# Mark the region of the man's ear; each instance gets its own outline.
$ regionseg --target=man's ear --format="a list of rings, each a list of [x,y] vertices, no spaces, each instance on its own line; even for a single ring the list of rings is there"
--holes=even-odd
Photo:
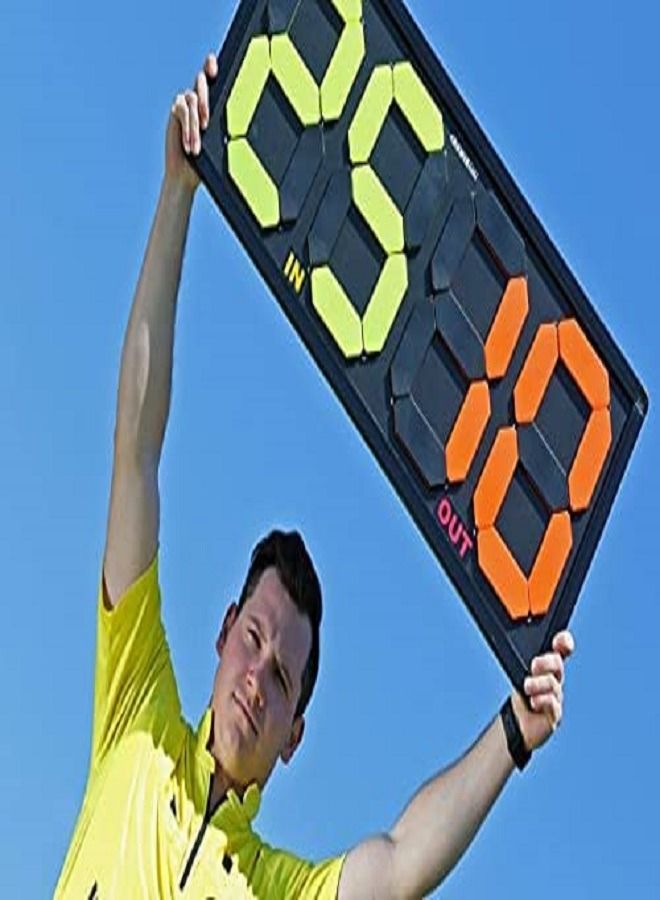
[[[222,655],[229,633],[237,618],[239,613],[238,607],[236,603],[232,602],[226,611],[221,629],[216,642],[216,649],[219,657]]]
[[[284,764],[288,764],[292,758],[297,749],[300,745],[304,734],[305,724],[304,715],[295,716],[292,726],[288,741],[280,754],[280,758]]]

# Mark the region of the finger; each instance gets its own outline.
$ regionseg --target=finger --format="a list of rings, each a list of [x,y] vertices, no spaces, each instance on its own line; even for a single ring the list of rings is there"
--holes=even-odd
[[[207,78],[204,72],[199,72],[196,79],[196,83],[195,87],[198,99],[198,106],[200,125],[203,130],[207,127],[209,119],[209,92]]]
[[[184,149],[188,154],[190,151],[190,119],[189,108],[184,95],[180,94],[176,97],[171,111],[175,118],[179,121],[181,128],[181,138]]]
[[[561,702],[563,698],[563,693],[561,685],[553,674],[534,677],[529,677],[525,679],[524,686],[527,696],[532,697],[544,694],[552,694]]]
[[[190,124],[189,128],[190,136],[190,145],[191,151],[195,154],[199,153],[201,146],[200,130],[198,106],[198,98],[194,91],[190,90],[185,93],[186,101],[189,113],[189,118]]]
[[[575,650],[575,642],[572,633],[569,631],[563,631],[554,636],[553,642],[553,650],[561,654],[565,658],[569,657]]]
[[[559,653],[551,653],[536,657],[532,660],[531,671],[532,675],[536,675],[553,674],[557,679],[559,683],[562,683],[564,678],[564,663],[562,657]]]
[[[218,73],[218,63],[217,58],[215,54],[211,52],[207,56],[205,61],[204,68],[207,76],[212,80],[216,78]]]
[[[530,704],[535,712],[542,713],[546,715],[551,726],[554,730],[559,726],[562,716],[562,705],[557,698],[552,694],[545,694],[531,698]]]

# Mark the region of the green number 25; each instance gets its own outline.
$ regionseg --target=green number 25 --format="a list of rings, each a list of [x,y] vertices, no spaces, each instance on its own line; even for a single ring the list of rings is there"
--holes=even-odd
[[[360,317],[328,264],[312,269],[311,282],[312,304],[346,359],[382,351],[408,286],[408,275],[402,214],[369,162],[391,107],[395,103],[427,153],[443,150],[444,130],[441,113],[410,63],[379,64],[372,73],[348,131],[353,202],[385,253],[384,263],[362,318]],[[230,176],[263,230],[281,224],[279,191],[248,140],[248,130],[270,75],[275,78],[303,128],[337,120],[342,114],[365,54],[364,27],[362,19],[362,0],[330,0],[344,25],[320,87],[316,82],[287,33],[255,36],[250,40],[227,102],[228,166]]]

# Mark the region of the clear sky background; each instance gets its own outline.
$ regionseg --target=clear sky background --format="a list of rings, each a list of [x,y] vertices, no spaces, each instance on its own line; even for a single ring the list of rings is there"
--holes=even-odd
[[[220,45],[234,12],[234,3],[3,1],[0,10],[0,83],[2,90],[0,160],[0,517],[2,738],[0,742],[0,896],[43,899],[52,893],[83,797],[90,741],[96,598],[106,521],[120,345],[161,181],[166,117],[176,91],[189,85],[206,52]],[[214,639],[226,604],[237,595],[253,542],[273,525],[300,526],[316,559],[326,591],[320,684],[310,709],[306,740],[292,766],[277,773],[266,793],[257,825],[268,840],[313,858],[335,853],[391,825],[420,782],[461,754],[493,716],[509,689],[502,671],[394,492],[209,197],[200,189],[193,214],[180,297],[172,410],[161,474],[162,507],[161,560],[164,615],[186,715],[196,721],[209,697],[215,663]],[[658,431],[660,385],[658,287],[660,235],[658,13],[650,0],[457,3],[408,0],[412,13],[650,393],[651,409],[571,621],[578,647],[568,675],[564,725],[522,776],[515,774],[476,841],[439,894],[448,898],[650,898],[659,896],[658,828],[660,737],[658,679],[660,613]]]

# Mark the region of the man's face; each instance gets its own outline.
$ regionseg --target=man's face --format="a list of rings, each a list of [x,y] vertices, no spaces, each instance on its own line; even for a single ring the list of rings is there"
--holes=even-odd
[[[263,787],[279,756],[287,763],[301,740],[304,723],[301,716],[293,720],[300,694],[302,676],[311,647],[311,625],[307,617],[299,612],[281,582],[275,568],[265,570],[252,594],[238,614],[235,604],[228,611],[217,646],[221,659],[215,677],[212,702],[214,714],[213,753],[228,777],[236,784],[245,786],[254,781]]]

